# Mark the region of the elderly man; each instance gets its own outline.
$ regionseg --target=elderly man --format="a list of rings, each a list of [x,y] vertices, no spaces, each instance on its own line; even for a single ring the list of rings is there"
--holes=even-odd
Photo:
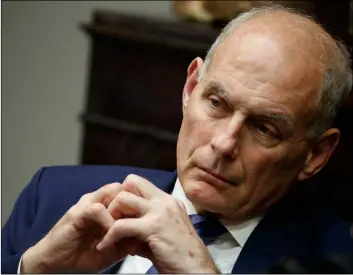
[[[300,259],[309,264],[331,253],[352,253],[353,245],[350,235],[349,224],[314,202],[294,199],[288,191],[293,185],[310,178],[321,170],[329,159],[339,140],[340,131],[330,127],[337,106],[353,86],[348,51],[311,19],[293,11],[278,7],[253,9],[241,15],[228,24],[210,50],[204,62],[200,57],[193,60],[188,69],[183,94],[183,119],[177,147],[177,173],[125,167],[54,167],[41,169],[21,194],[9,219],[2,232],[2,271],[17,273],[95,272],[118,273],[250,273],[264,272],[289,257]]]

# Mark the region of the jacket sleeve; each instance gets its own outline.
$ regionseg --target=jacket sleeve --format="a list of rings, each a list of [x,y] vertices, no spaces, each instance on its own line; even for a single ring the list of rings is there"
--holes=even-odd
[[[31,228],[36,217],[37,201],[37,189],[45,168],[41,168],[34,176],[31,181],[23,190],[17,200],[10,216],[8,220],[2,229],[1,240],[1,269],[2,273],[9,273],[16,274],[21,257],[24,252],[27,248],[25,246],[27,235]]]

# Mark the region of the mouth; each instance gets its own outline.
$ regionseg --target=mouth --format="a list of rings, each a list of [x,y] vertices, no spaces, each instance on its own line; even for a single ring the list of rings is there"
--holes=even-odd
[[[224,183],[228,185],[230,184],[232,185],[236,185],[236,183],[228,179],[217,173],[216,173],[209,169],[202,167],[197,167],[204,172],[205,172],[206,176],[206,181],[216,182],[220,182],[224,184]]]

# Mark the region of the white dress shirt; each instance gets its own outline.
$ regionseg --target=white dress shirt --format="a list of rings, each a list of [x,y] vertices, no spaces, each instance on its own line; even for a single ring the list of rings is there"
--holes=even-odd
[[[213,259],[219,270],[223,273],[231,273],[233,267],[241,251],[250,235],[261,219],[261,217],[257,217],[238,225],[234,225],[221,221],[222,223],[229,232],[222,235],[209,245],[207,247]],[[149,259],[138,256],[132,256],[128,255],[123,262],[118,272],[119,273],[146,273],[153,263]],[[186,197],[178,178],[177,179],[173,191],[171,195],[177,199],[181,200],[185,204],[188,215],[197,214],[197,213],[193,205]],[[20,274],[20,269],[22,258],[21,258],[18,267],[17,274]]]
[[[209,245],[207,247],[213,259],[219,270],[223,273],[231,273],[234,265],[241,251],[250,235],[260,221],[261,217],[259,217],[247,221],[241,224],[234,225],[221,221],[229,232],[222,235]],[[138,256],[132,256],[128,255],[122,264],[118,273],[146,273],[153,263],[148,259]],[[184,202],[188,214],[197,214],[195,208],[192,204],[186,197],[178,178],[177,179],[173,191],[171,195]]]

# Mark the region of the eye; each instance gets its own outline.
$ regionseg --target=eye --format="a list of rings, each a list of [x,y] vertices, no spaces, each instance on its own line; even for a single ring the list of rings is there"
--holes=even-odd
[[[225,104],[222,100],[215,96],[210,96],[208,99],[209,102],[212,107],[218,109],[224,109],[226,108]]]
[[[261,135],[271,138],[278,139],[279,137],[280,136],[276,133],[277,132],[273,130],[268,127],[264,124],[259,123],[259,124],[256,125],[257,130]]]
[[[220,100],[213,98],[209,98],[209,101],[212,106],[218,108],[220,108],[221,104]]]
[[[271,132],[266,126],[262,125],[258,125],[258,127],[257,127],[260,132],[267,135],[270,134],[271,134]]]

